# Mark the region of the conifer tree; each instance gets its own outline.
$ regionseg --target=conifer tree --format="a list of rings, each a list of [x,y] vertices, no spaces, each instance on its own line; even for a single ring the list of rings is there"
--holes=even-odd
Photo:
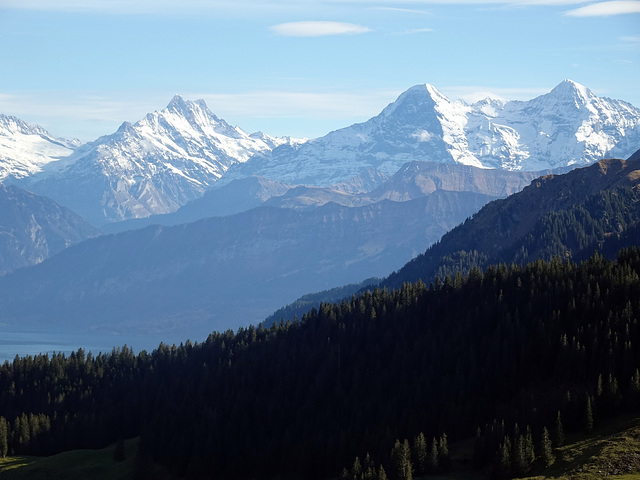
[[[564,430],[561,418],[561,414],[559,410],[558,410],[557,414],[555,432],[555,436],[556,446],[559,447],[563,445],[565,440]]]
[[[0,417],[0,457],[6,457],[8,454],[8,446],[9,426],[7,421],[4,417]]]
[[[352,466],[350,478],[353,480],[362,480],[363,474],[363,472],[362,465],[358,456],[356,456],[353,466]]]
[[[431,448],[428,453],[427,460],[427,469],[429,472],[434,473],[438,470],[439,464],[438,445],[435,436],[432,440]]]
[[[395,476],[397,480],[413,480],[413,469],[411,459],[411,452],[408,440],[406,438],[402,443],[397,439],[395,443],[391,455]]]
[[[383,466],[381,464],[380,467],[378,471],[377,480],[388,480],[388,478],[385,471]]]
[[[525,452],[524,437],[520,433],[517,424],[514,433],[514,439],[512,447],[512,454],[511,458],[512,462],[512,470],[514,474],[519,475],[524,474],[527,470],[527,463],[525,459]]]
[[[592,432],[594,427],[594,423],[592,403],[590,395],[587,395],[585,410],[585,428],[588,433]]]
[[[363,476],[364,480],[375,480],[376,476],[375,466],[372,460],[369,453],[367,451],[365,458],[363,466]]]
[[[551,439],[548,431],[546,427],[543,427],[542,437],[541,442],[541,449],[540,453],[545,466],[550,466],[554,462],[555,458],[553,454]]]
[[[423,476],[426,472],[427,466],[427,445],[426,440],[424,435],[421,431],[414,441],[413,450],[416,473]]]
[[[449,467],[450,458],[448,446],[448,440],[445,432],[439,440],[438,447],[438,453],[439,463],[440,467],[445,469]]]
[[[504,479],[511,478],[511,443],[508,436],[506,436],[503,441],[500,445],[497,453],[495,469],[494,470],[495,476],[500,479]]]
[[[527,425],[525,437],[524,441],[525,457],[525,463],[527,470],[534,463],[536,458],[533,439],[531,431],[530,426]]]

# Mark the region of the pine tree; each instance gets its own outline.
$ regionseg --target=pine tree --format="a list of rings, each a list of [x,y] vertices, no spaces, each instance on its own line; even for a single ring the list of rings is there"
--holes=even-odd
[[[375,480],[376,476],[375,466],[371,458],[369,453],[367,451],[365,458],[363,466],[363,476],[364,480]]]
[[[587,395],[585,410],[585,428],[588,433],[592,432],[594,427],[594,421],[593,414],[592,403],[590,395]]]
[[[381,464],[380,467],[378,471],[377,480],[388,480],[388,478],[385,471],[383,466]]]
[[[448,446],[448,440],[445,432],[439,440],[438,447],[438,454],[439,462],[441,469],[447,469],[450,462],[450,458]]]
[[[406,438],[402,443],[397,439],[392,450],[391,459],[392,457],[392,463],[394,467],[395,477],[398,480],[412,480],[413,476],[413,469],[411,461],[411,452],[408,440]]]
[[[511,458],[512,462],[512,470],[514,474],[518,475],[522,475],[527,471],[527,467],[525,457],[525,452],[524,437],[520,433],[517,424],[514,433],[514,439],[512,447],[512,454]]]
[[[8,446],[9,426],[7,421],[4,417],[0,417],[0,456],[4,458],[8,455]]]
[[[415,438],[413,448],[414,459],[416,471],[419,475],[423,475],[426,473],[427,465],[427,447],[426,440],[424,435],[421,431],[418,436]]]
[[[525,466],[528,470],[536,459],[533,439],[530,427],[527,425],[525,437],[524,441],[525,457]]]
[[[565,440],[564,430],[561,418],[561,414],[559,410],[558,410],[557,414],[555,432],[555,436],[556,446],[559,447],[563,445]]]
[[[435,436],[432,440],[431,448],[428,453],[427,460],[427,470],[432,473],[438,472],[439,463],[438,446]]]
[[[359,457],[356,457],[353,466],[352,466],[350,478],[353,480],[362,480],[363,476],[363,471],[361,463]]]
[[[494,473],[496,477],[500,479],[504,479],[511,478],[511,444],[508,435],[500,445],[497,453],[496,462],[494,469]]]
[[[555,458],[553,454],[551,439],[548,430],[544,426],[542,436],[540,453],[545,466],[550,466],[554,462]]]

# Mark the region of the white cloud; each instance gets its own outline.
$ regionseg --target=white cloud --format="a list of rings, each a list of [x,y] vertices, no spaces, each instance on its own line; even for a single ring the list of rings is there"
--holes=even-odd
[[[58,11],[68,11],[88,13],[139,14],[150,14],[161,15],[181,13],[201,14],[205,12],[232,12],[248,16],[265,11],[287,13],[294,11],[302,12],[311,9],[322,11],[330,7],[353,7],[357,9],[364,6],[376,9],[421,14],[429,14],[429,12],[414,8],[392,7],[389,0],[193,0],[55,0],[1,0],[0,9],[12,9]],[[404,5],[414,7],[443,4],[496,5],[548,5],[546,6],[584,4],[587,0],[408,0]]]
[[[434,30],[430,28],[420,28],[416,29],[411,29],[400,32],[397,32],[396,35],[411,35],[416,34],[433,32]]]
[[[377,10],[390,11],[395,12],[415,14],[426,15],[433,15],[432,12],[426,11],[424,10],[412,9],[393,7],[372,7],[372,9]]]
[[[429,142],[435,135],[428,132],[429,131],[423,130],[418,130],[411,135],[412,137],[417,139],[418,142]]]
[[[306,37],[328,36],[332,35],[359,34],[366,33],[372,31],[367,27],[351,23],[324,21],[301,21],[299,22],[291,22],[275,25],[269,28],[276,33],[283,36]]]
[[[640,1],[630,0],[616,0],[612,1],[602,2],[592,4],[565,12],[565,15],[577,17],[592,17],[609,16],[627,14],[640,13]]]

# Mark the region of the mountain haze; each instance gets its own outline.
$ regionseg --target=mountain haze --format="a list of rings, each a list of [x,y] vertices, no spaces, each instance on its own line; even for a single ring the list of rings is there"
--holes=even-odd
[[[304,209],[320,207],[330,202],[349,207],[354,207],[374,204],[384,200],[399,202],[425,197],[437,191],[460,192],[470,192],[487,195],[487,199],[503,197],[520,190],[544,172],[512,172],[503,170],[483,169],[463,165],[416,161],[403,165],[396,174],[382,182],[382,178],[377,179],[378,187],[365,193],[352,193],[350,188],[342,184],[325,187],[286,184],[257,176],[242,178],[220,186],[216,185],[200,198],[194,200],[172,213],[114,223],[102,228],[107,232],[118,232],[154,224],[174,225],[196,221],[203,218],[234,214],[262,205],[284,208]]]
[[[504,199],[490,202],[470,219],[444,235],[442,239],[382,283],[388,286],[398,286],[407,281],[430,280],[434,277],[492,263],[526,262],[540,258],[549,259],[554,256],[577,260],[588,258],[596,248],[614,254],[620,247],[640,244],[640,160],[632,156],[630,160],[610,159],[560,175],[547,175],[535,180],[521,192]]]
[[[179,335],[202,336],[214,329],[223,330],[252,322],[259,322],[276,309],[306,293],[360,281],[365,278],[384,275],[403,264],[451,228],[485,204],[491,198],[478,193],[437,191],[432,195],[400,203],[386,200],[373,205],[352,208],[330,203],[318,208],[301,210],[261,207],[232,216],[211,218],[172,227],[154,226],[93,239],[66,250],[35,267],[20,270],[0,279],[0,308],[7,328],[62,329],[132,332],[161,331]]]
[[[45,259],[60,252],[66,248],[89,238],[97,236],[101,233],[74,213],[58,205],[48,198],[35,195],[16,186],[0,184],[0,276],[15,269],[39,263]]]

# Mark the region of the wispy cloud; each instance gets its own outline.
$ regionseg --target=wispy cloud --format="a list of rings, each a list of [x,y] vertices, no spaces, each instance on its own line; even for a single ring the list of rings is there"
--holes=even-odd
[[[269,27],[272,31],[282,36],[305,37],[312,37],[338,35],[343,35],[360,34],[370,32],[370,28],[360,25],[342,22],[322,21],[302,21],[298,22],[289,22],[276,25]]]
[[[627,14],[640,13],[640,1],[630,0],[615,0],[613,1],[599,2],[565,12],[565,15],[576,17],[597,17],[618,15]]]
[[[415,29],[411,29],[399,32],[396,32],[395,35],[409,35],[425,33],[433,32],[434,30],[430,28],[419,28]]]
[[[419,9],[424,5],[448,5],[452,4],[485,5],[548,5],[546,6],[584,4],[587,0],[411,0],[404,3],[415,8],[410,8],[387,6],[392,2],[386,0],[194,0],[57,0],[1,0],[0,9],[12,9],[58,11],[68,11],[92,13],[137,14],[149,13],[147,14],[200,13],[209,11],[218,12],[233,12],[249,15],[256,11],[261,12],[267,11],[278,12],[307,11],[314,8],[321,10],[330,7],[369,7],[374,9],[419,14],[429,14],[430,12]]]
[[[621,37],[621,40],[626,43],[636,44],[640,44],[640,35],[636,35],[632,36],[627,36]]]
[[[373,10],[391,11],[394,12],[405,13],[425,15],[433,15],[433,13],[429,11],[416,9],[412,9],[395,7],[372,7]]]

